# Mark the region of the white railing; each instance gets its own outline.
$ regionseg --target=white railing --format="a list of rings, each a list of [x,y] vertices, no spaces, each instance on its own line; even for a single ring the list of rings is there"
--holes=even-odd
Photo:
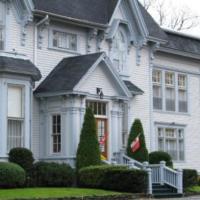
[[[152,195],[152,185],[155,184],[159,184],[163,185],[166,184],[176,189],[178,194],[182,194],[183,192],[183,177],[182,170],[174,170],[166,166],[166,162],[165,161],[161,161],[160,164],[150,164],[149,166],[148,162],[141,163],[125,155],[123,151],[119,152],[114,154],[114,160],[116,164],[119,164],[128,166],[130,168],[145,170],[148,174],[148,194]]]

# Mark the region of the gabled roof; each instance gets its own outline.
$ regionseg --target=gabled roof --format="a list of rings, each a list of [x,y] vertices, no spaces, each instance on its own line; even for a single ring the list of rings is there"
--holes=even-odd
[[[108,24],[112,16],[116,6],[118,2],[118,0],[33,0],[34,2],[35,7],[35,11],[43,11],[48,13],[52,13],[58,15],[74,19],[78,19],[82,21],[92,22],[94,23],[106,25]]]
[[[17,74],[22,75],[29,76],[35,81],[37,81],[41,79],[41,75],[39,70],[38,69],[30,60],[26,60],[17,58],[2,56],[0,56],[0,74],[1,72],[8,73]]]
[[[72,91],[73,89],[78,83],[81,79],[102,54],[103,53],[94,53],[96,54],[91,54],[80,56],[79,56],[64,58],[54,69],[47,77],[39,86],[35,92],[36,93],[43,93],[50,92],[52,93],[57,92],[61,92]]]
[[[139,88],[130,81],[124,80],[124,82],[127,87],[133,96],[134,95],[141,95],[145,92]]]

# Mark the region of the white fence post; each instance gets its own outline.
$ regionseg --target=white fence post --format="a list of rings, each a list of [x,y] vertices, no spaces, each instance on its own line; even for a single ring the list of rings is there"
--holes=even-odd
[[[163,185],[164,185],[164,169],[166,165],[166,162],[165,161],[161,161],[160,164],[160,184]]]
[[[176,191],[180,194],[184,193],[183,192],[183,170],[181,169],[179,169],[177,170],[178,174],[178,191]]]
[[[147,168],[148,178],[148,194],[151,195],[152,195],[152,169],[151,168]]]
[[[144,170],[147,169],[147,168],[149,164],[147,161],[145,162],[143,162],[143,168]]]

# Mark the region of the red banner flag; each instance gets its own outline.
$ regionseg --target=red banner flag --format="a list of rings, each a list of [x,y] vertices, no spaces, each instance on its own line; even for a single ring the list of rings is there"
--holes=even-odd
[[[140,147],[140,138],[139,140],[140,133],[131,144],[131,149],[133,153],[137,151]]]

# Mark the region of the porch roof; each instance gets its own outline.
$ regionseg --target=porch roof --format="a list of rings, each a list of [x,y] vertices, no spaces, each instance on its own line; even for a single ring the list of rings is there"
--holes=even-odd
[[[131,82],[131,81],[124,80],[124,82],[127,87],[133,96],[134,95],[141,95],[145,92],[142,90]]]

